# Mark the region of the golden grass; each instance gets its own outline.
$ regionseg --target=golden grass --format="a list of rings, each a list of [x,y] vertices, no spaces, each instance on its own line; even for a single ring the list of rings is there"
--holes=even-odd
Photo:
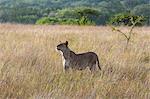
[[[134,31],[135,32],[129,46],[128,50],[124,51],[125,45],[125,40],[123,36],[118,33],[112,32],[110,27],[106,27],[100,26],[101,27],[87,26],[50,26],[26,25],[4,24],[0,24],[0,90],[0,99],[48,99],[52,98],[61,99],[102,99],[150,99],[150,33],[150,27],[136,27]],[[62,62],[61,57],[59,53],[55,51],[55,48],[60,41],[66,41],[67,39],[69,42],[69,47],[77,53],[80,53],[89,51],[93,51],[97,53],[99,57],[100,62],[102,65],[102,71],[98,71],[95,75],[91,74],[88,69],[84,71],[78,71],[66,73],[63,72]],[[119,27],[124,31],[128,31],[128,27]]]

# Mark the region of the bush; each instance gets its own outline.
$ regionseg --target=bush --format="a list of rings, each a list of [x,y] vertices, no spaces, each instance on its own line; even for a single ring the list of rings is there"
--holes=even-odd
[[[83,17],[79,20],[79,24],[82,25],[96,25],[96,23],[94,21],[90,20],[87,19],[89,18]]]
[[[58,20],[56,18],[52,18],[44,17],[36,21],[36,24],[54,24],[58,23]]]
[[[17,16],[14,21],[15,22],[16,21],[17,23],[21,23],[30,24],[28,23],[33,24],[34,24],[38,18],[38,16],[30,15],[31,16],[28,15],[26,16]]]
[[[42,18],[36,21],[36,24],[49,24],[54,25],[55,24],[68,25],[95,25],[95,22],[94,22],[90,20],[85,17],[79,18],[81,19],[71,18],[55,18],[45,17],[43,18]]]

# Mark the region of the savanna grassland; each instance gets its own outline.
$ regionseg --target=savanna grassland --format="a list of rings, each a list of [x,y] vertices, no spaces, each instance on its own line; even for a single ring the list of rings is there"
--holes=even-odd
[[[112,32],[111,27],[95,26],[54,26],[26,25],[3,24],[0,24],[0,99],[48,99],[52,98],[57,99],[150,99],[150,27],[136,27],[130,43],[127,50],[125,50],[125,44],[126,44],[124,36],[116,32]],[[68,39],[70,48],[77,53],[80,53],[90,51],[94,51],[99,56],[100,64],[101,62],[102,71],[97,70],[96,74],[91,74],[89,70],[87,69],[83,71],[71,71],[67,73],[63,73],[62,59],[60,54],[54,48],[61,42],[67,41]],[[127,27],[119,27],[123,31],[127,31],[130,29]]]

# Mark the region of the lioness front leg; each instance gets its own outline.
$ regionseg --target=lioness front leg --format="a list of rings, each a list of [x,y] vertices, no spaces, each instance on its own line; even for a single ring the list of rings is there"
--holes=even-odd
[[[68,71],[69,67],[66,61],[64,65],[64,70],[65,72]]]

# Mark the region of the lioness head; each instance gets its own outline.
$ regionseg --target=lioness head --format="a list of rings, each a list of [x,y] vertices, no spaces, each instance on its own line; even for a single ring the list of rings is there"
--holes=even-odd
[[[61,43],[58,45],[57,46],[57,50],[62,51],[66,50],[67,48],[68,50],[68,41],[64,42],[66,43]]]

